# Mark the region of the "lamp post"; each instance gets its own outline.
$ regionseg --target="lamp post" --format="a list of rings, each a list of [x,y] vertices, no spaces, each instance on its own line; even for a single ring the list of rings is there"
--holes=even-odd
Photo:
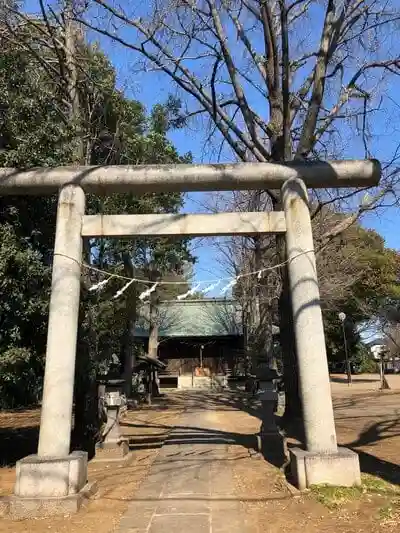
[[[346,369],[348,382],[348,386],[350,386],[352,382],[352,377],[351,372],[350,363],[348,355],[348,350],[346,334],[345,327],[346,314],[344,312],[340,312],[338,315],[340,321],[342,325],[343,339],[344,343],[345,355]]]

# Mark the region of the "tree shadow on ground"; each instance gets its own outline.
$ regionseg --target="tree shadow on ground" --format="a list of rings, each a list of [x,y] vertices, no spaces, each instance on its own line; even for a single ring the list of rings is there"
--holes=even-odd
[[[283,438],[278,432],[269,434],[264,437],[259,433],[242,433],[225,431],[194,426],[176,425],[169,425],[145,422],[141,424],[122,421],[121,425],[143,430],[145,432],[129,436],[130,450],[159,448],[163,446],[184,444],[191,445],[201,444],[208,445],[237,445],[247,449],[250,455],[261,452],[266,460],[280,469],[285,463],[284,443]],[[262,411],[260,401],[242,392],[225,392],[217,393],[202,391],[197,394],[192,392],[186,394],[182,393],[158,398],[154,409],[162,411],[182,407],[187,412],[193,412],[214,409],[220,411],[244,411],[257,418],[262,422]],[[146,434],[145,430],[150,428],[155,430],[160,429],[159,433],[151,435]]]
[[[0,467],[13,467],[17,461],[29,455],[36,454],[37,452],[39,436],[39,426],[29,426],[21,428],[5,427],[0,429]],[[81,439],[78,443],[73,437],[71,440],[71,450],[84,450],[88,452],[89,459],[93,458],[95,450],[94,448],[95,444],[93,439],[87,439],[84,443]]]
[[[16,428],[6,427],[0,429],[0,466],[13,466],[20,459],[28,455],[37,453],[39,430],[39,426],[28,426],[30,427]]]
[[[355,451],[359,454],[361,471],[375,475],[393,484],[400,484],[400,465],[377,457],[361,449],[362,446],[370,446],[391,438],[400,437],[400,417],[396,417],[374,423],[363,430],[357,439],[344,445]]]
[[[332,376],[331,374],[330,378],[331,382],[338,383],[348,383],[348,380],[347,375],[343,376],[344,377],[338,376]],[[373,384],[377,383],[376,379],[357,378],[356,381],[357,384],[368,383],[372,385]]]
[[[360,462],[360,467],[362,472],[371,474],[380,478],[394,485],[400,485],[400,465],[381,459],[368,453],[347,444],[347,447],[358,453]]]
[[[377,476],[386,481],[393,484],[400,484],[400,465],[380,458],[362,449],[365,446],[372,446],[390,438],[400,437],[400,417],[391,415],[390,417],[371,424],[363,429],[356,439],[350,442],[340,443],[340,445],[353,450],[359,455],[361,472]],[[304,437],[299,426],[295,423],[285,425],[285,430],[287,437],[299,441],[304,442]],[[344,403],[346,407],[357,407],[357,400],[353,400],[347,399]],[[360,418],[357,416],[347,416],[338,420]],[[289,447],[295,446],[292,442]],[[344,407],[341,403],[339,407]]]
[[[356,447],[374,444],[380,441],[396,437],[400,437],[400,417],[392,418],[374,423],[363,430],[360,434],[357,440],[353,442],[347,445]]]

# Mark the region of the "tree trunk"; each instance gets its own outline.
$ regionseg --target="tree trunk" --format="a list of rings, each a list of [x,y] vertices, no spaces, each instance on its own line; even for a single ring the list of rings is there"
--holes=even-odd
[[[150,357],[155,357],[153,358],[157,359],[158,349],[158,326],[157,322],[153,321],[150,318],[149,339],[149,346],[148,350]],[[150,307],[150,316],[152,313],[152,311]],[[151,304],[150,305],[152,308]]]
[[[80,325],[83,321],[86,312],[89,325],[88,331],[83,332],[81,327],[78,339],[75,378],[74,396],[75,400],[74,421],[74,443],[77,448],[87,450],[91,458],[94,454],[95,445],[99,431],[98,400],[97,378],[93,362],[97,354],[93,353],[96,349],[96,338],[92,324],[90,304],[82,294],[81,300]],[[79,165],[85,164],[90,155],[85,153],[84,135],[82,129],[82,122],[81,107],[78,89],[77,45],[81,33],[78,25],[74,20],[73,8],[75,0],[64,0],[64,43],[65,61],[67,81],[66,98],[69,103],[69,115],[71,123],[75,125],[76,129],[75,145],[72,164]],[[86,261],[90,264],[91,248],[89,240],[85,239],[83,245],[83,255]],[[87,274],[82,277],[84,287],[90,286],[90,281]]]
[[[260,333],[260,314],[258,292],[259,288],[255,285],[249,289],[249,310],[248,314],[249,324],[248,347],[251,360],[251,374],[257,374],[258,367],[260,362],[260,341],[259,337]]]
[[[80,33],[79,26],[75,21],[73,12],[74,0],[66,0],[64,10],[65,30],[64,40],[65,60],[67,75],[67,97],[69,104],[69,115],[71,122],[76,127],[75,147],[73,157],[73,164],[80,165],[87,164],[90,159],[90,154],[85,153],[85,146],[84,137],[82,129],[82,117],[80,100],[78,90],[77,45],[78,37]]]
[[[280,341],[283,358],[285,397],[285,419],[301,418],[302,414],[302,409],[299,388],[299,379],[294,334],[292,313],[291,310],[291,301],[288,288],[282,288],[279,303],[280,327]]]
[[[262,278],[257,284],[253,285],[254,289],[250,304],[252,312],[252,328],[253,332],[252,337],[253,368],[256,374],[267,366],[269,367],[271,363],[272,341],[272,321],[271,310],[265,297],[265,289]],[[254,237],[254,271],[259,271],[262,267],[262,260],[261,237]]]
[[[389,390],[390,388],[389,384],[386,378],[385,374],[384,361],[382,356],[380,359],[380,366],[379,364],[380,370],[380,389],[383,390]]]
[[[127,324],[125,334],[124,357],[123,378],[125,382],[124,385],[124,391],[128,399],[132,394],[132,378],[133,372],[136,362],[134,347],[134,330],[136,322],[136,308],[133,313],[129,314],[127,320]]]
[[[295,343],[295,336],[293,324],[293,318],[287,266],[286,263],[280,270],[282,286],[278,307],[280,323],[280,342],[282,354],[284,373],[285,399],[285,411],[284,418],[287,420],[300,418],[302,413],[301,403],[299,391],[299,382]],[[279,235],[276,239],[279,263],[284,263],[286,256],[286,248],[284,236]]]
[[[96,442],[99,436],[100,425],[99,414],[98,386],[96,373],[91,355],[92,346],[91,348],[90,335],[93,330],[89,320],[88,331],[82,331],[81,325],[78,332],[77,355],[75,374],[74,399],[75,406],[74,416],[73,444],[75,449],[83,449],[89,453],[90,459],[94,454]],[[87,312],[87,304],[82,296],[80,315],[80,324],[82,324],[85,311]]]
[[[150,296],[149,324],[149,329],[148,352],[149,356],[155,359],[159,358],[158,357],[158,347],[159,343],[158,338],[159,329],[158,320],[158,296],[154,291]],[[156,379],[156,372],[151,370],[150,374],[149,391],[150,396],[158,396],[159,392]]]
[[[84,450],[88,452],[90,459],[94,456],[96,443],[99,438],[100,427],[99,420],[99,410],[98,387],[95,374],[88,364],[88,371],[76,376],[75,411],[73,440],[75,449]]]
[[[125,300],[126,318],[126,325],[123,346],[123,359],[124,363],[123,372],[123,379],[125,380],[124,389],[127,398],[131,397],[132,393],[132,376],[135,365],[134,336],[137,314],[137,293],[136,282],[127,289],[127,296]],[[130,277],[134,276],[133,264],[131,258],[128,253],[123,253],[123,259],[126,275]]]
[[[156,304],[151,297],[150,304],[150,315],[149,332],[148,349],[148,353],[152,358],[157,358],[158,354],[158,333],[159,331],[157,319],[157,308]]]
[[[280,270],[281,284],[281,293],[279,298],[278,309],[280,324],[280,344],[282,353],[284,373],[285,401],[285,407],[284,420],[302,419],[302,410],[299,389],[299,379],[291,298],[289,286],[288,268],[286,262],[286,243],[284,235],[276,235],[276,247],[279,264],[283,264]],[[289,161],[293,159],[293,150],[290,132],[290,94],[289,87],[290,83],[289,76],[289,49],[287,25],[287,12],[281,12],[283,61],[282,78],[282,115],[278,118],[281,125],[281,136],[271,140],[272,148],[271,153],[273,161]],[[279,191],[279,200],[273,199],[273,211],[279,211],[283,210],[281,195]]]

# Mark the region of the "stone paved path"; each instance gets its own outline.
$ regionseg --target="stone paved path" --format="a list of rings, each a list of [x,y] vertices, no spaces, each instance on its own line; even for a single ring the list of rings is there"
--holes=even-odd
[[[196,410],[190,409],[182,415],[178,426],[172,430],[151,469],[147,478],[135,495],[120,523],[119,533],[242,533],[244,529],[240,514],[240,503],[233,493],[233,479],[227,449],[229,444],[235,444],[229,438],[209,429],[213,427],[215,413],[212,409]]]

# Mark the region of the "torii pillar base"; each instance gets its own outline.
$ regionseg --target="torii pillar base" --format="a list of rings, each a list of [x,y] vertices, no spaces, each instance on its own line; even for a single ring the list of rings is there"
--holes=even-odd
[[[37,455],[30,455],[17,462],[16,469],[16,482],[13,496],[1,498],[0,503],[0,513],[13,519],[25,519],[29,518],[71,514],[77,512],[83,503],[95,492],[97,487],[95,483],[91,484],[87,483],[87,470],[88,456],[86,452],[76,451],[65,457],[41,457]]]
[[[348,448],[338,447],[337,453],[320,453],[310,452],[297,448],[290,449],[290,469],[295,486],[300,490],[304,490],[314,485],[327,485],[349,487],[361,485],[360,467],[358,454]]]

